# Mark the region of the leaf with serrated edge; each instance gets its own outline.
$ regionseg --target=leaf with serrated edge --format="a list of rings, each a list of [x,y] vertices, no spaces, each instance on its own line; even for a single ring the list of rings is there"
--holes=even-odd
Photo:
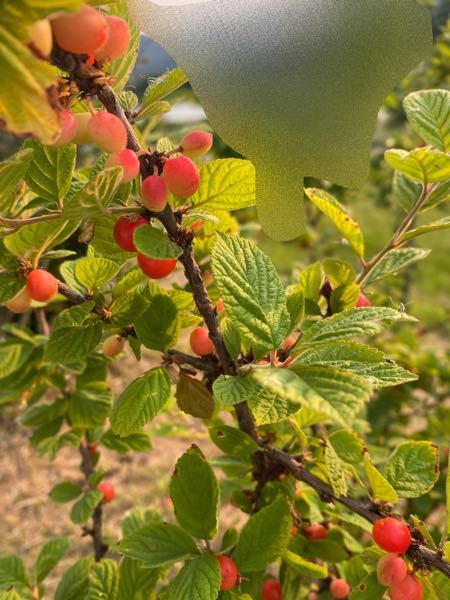
[[[43,546],[36,560],[34,568],[35,577],[38,583],[42,582],[47,576],[56,566],[65,555],[70,547],[70,539],[63,537],[61,538],[56,538],[49,541]]]
[[[427,441],[411,441],[399,445],[390,456],[384,468],[384,473],[387,479],[394,488],[399,496],[405,498],[415,498],[428,493],[433,487],[439,476],[438,447],[432,443]]]
[[[147,225],[143,225],[134,231],[134,240],[137,250],[142,254],[150,258],[158,259],[162,260],[178,258],[182,253],[182,249],[176,244],[169,240],[168,236],[160,230]]]
[[[421,147],[408,152],[404,150],[394,149],[386,151],[385,156],[386,160],[391,167],[400,171],[408,177],[423,184],[444,181],[450,179],[450,155],[429,147]]]
[[[217,598],[219,593],[221,582],[221,571],[218,562],[215,557],[207,554],[196,558],[187,562],[177,575],[171,582],[166,591],[162,596],[162,600],[212,600]]]
[[[116,600],[119,586],[119,581],[118,564],[114,560],[102,558],[101,562],[97,562],[94,567],[90,579],[89,588],[89,592],[86,600]]]
[[[66,199],[63,210],[63,216],[68,219],[81,219],[94,218],[108,214],[107,208],[121,184],[122,174],[122,167],[114,167],[103,170],[99,173],[84,187]]]
[[[87,491],[73,506],[71,512],[71,519],[74,524],[81,524],[87,522],[97,505],[99,505],[103,498],[103,493],[99,490],[92,490]]]
[[[384,256],[378,264],[369,275],[366,281],[366,285],[372,284],[372,283],[390,275],[394,275],[402,269],[413,263],[424,259],[430,254],[431,250],[420,248],[407,247],[409,248],[397,248],[392,250]]]
[[[347,494],[348,488],[344,466],[336,452],[333,446],[328,443],[326,443],[324,450],[324,457],[327,470],[327,475],[333,489],[334,493],[338,498]]]
[[[381,501],[396,504],[399,499],[395,490],[380,472],[373,464],[367,451],[364,454],[364,465],[366,474],[372,490],[372,496],[375,501]]]
[[[73,172],[76,160],[76,145],[70,144],[61,147],[53,148],[48,146],[44,146],[33,141],[28,141],[24,146],[33,149],[33,157],[29,168],[26,173],[25,180],[29,187],[41,198],[61,204],[71,184]]]
[[[426,143],[435,147],[444,152],[450,152],[450,91],[442,89],[434,89],[415,92],[406,97],[403,103],[408,120],[411,126],[422,138]]]

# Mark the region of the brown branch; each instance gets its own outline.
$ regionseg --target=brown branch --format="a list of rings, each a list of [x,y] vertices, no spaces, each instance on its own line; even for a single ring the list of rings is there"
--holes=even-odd
[[[193,367],[206,375],[209,380],[214,381],[222,372],[216,358],[212,356],[200,357],[195,357],[185,353],[173,349],[169,349],[164,357],[170,362],[179,366],[188,365]]]

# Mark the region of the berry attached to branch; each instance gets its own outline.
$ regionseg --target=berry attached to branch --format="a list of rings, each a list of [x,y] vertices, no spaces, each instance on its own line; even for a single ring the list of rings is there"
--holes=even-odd
[[[411,543],[412,539],[408,526],[403,521],[390,517],[389,517],[376,521],[373,527],[373,537],[376,544],[383,549],[388,552],[403,554],[407,551]]]
[[[322,524],[318,523],[313,523],[304,527],[304,533],[308,540],[312,541],[324,539],[328,536],[328,531]]]
[[[219,563],[220,568],[221,572],[221,585],[220,589],[223,591],[228,591],[235,587],[238,581],[239,575],[238,570],[236,564],[230,557],[224,555],[220,555],[215,557]]]
[[[371,301],[361,292],[359,295],[356,305],[356,307],[360,308],[361,307],[371,307],[372,305]]]
[[[163,174],[169,189],[174,194],[183,198],[187,198],[193,195],[198,189],[200,182],[200,177],[196,166],[190,159],[185,156],[180,156],[167,160],[164,165]]]
[[[32,300],[26,285],[22,290],[6,303],[6,307],[12,312],[17,314],[26,312],[31,306]]]
[[[389,553],[380,559],[377,566],[377,573],[379,584],[386,586],[391,586],[402,582],[405,578],[407,574],[407,563],[399,556],[397,554]]]
[[[351,589],[348,583],[343,579],[335,579],[331,582],[329,590],[331,595],[333,599],[339,600],[343,600],[347,598],[350,593]]]
[[[103,15],[92,7],[88,5],[84,5],[80,10],[74,13],[67,13],[57,14],[51,21],[54,37],[59,47],[68,52],[79,54],[88,54],[100,50],[106,43],[108,36],[108,23]]]
[[[169,191],[167,183],[164,178],[152,174],[144,179],[141,186],[141,196],[146,207],[153,212],[162,212],[167,204]]]
[[[128,252],[136,252],[137,250],[133,239],[134,231],[139,227],[143,225],[149,225],[149,222],[147,218],[141,215],[131,215],[127,216],[123,216],[119,218],[114,227],[113,233],[116,242],[121,249]]]
[[[389,592],[389,596],[391,600],[422,600],[423,596],[423,586],[417,577],[412,573],[408,573],[403,581],[390,587]]]
[[[126,147],[127,141],[127,132],[124,124],[118,117],[111,113],[103,111],[95,114],[90,118],[88,125],[88,131],[91,139],[95,143],[103,150],[109,152],[118,152]]]
[[[127,52],[130,41],[130,31],[128,25],[124,19],[114,16],[106,16],[106,20],[108,25],[108,36],[105,45],[99,50],[94,52],[94,55],[99,64],[107,60],[114,60],[122,57]]]
[[[114,499],[116,495],[115,488],[113,484],[108,482],[103,482],[98,485],[97,489],[103,493],[103,503],[109,503]]]
[[[161,279],[171,274],[175,268],[177,263],[177,259],[168,259],[166,260],[149,258],[139,252],[137,255],[137,261],[142,271],[151,279]]]
[[[190,339],[190,345],[193,352],[199,356],[206,356],[214,353],[214,347],[213,343],[210,339],[208,329],[205,327],[198,327],[191,332]]]
[[[35,269],[30,272],[27,279],[27,289],[28,293],[33,300],[41,302],[47,302],[53,299],[58,294],[58,282],[52,274],[42,269]]]
[[[180,146],[183,153],[190,158],[194,158],[202,156],[210,150],[213,144],[213,136],[208,132],[198,130],[200,131],[194,131],[187,134],[181,140]]]
[[[123,351],[125,344],[125,338],[119,335],[112,335],[106,339],[103,343],[102,347],[102,351],[105,356],[111,358],[119,354]]]
[[[60,147],[65,145],[71,142],[74,138],[76,134],[77,128],[77,122],[75,118],[74,114],[67,109],[62,109],[59,114],[59,120],[61,128],[61,132],[56,140],[53,144],[54,147]]]
[[[261,590],[261,594],[264,600],[282,600],[282,588],[280,582],[277,580],[272,578],[270,579],[266,579],[263,584]]]
[[[139,160],[135,152],[129,149],[124,149],[112,154],[106,159],[105,165],[107,168],[117,166],[121,166],[123,169],[122,183],[127,183],[131,181],[139,174],[140,166]]]
[[[91,113],[87,112],[80,113],[74,113],[74,117],[76,122],[76,129],[74,137],[72,141],[76,144],[81,144],[88,143],[92,141],[89,133],[88,127],[91,117]]]

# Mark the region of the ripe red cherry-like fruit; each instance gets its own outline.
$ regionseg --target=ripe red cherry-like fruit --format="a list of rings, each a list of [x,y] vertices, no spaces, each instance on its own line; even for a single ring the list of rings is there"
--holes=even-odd
[[[6,307],[12,312],[17,314],[26,312],[31,306],[32,299],[28,291],[27,286],[26,286],[21,290],[11,299],[6,303]]]
[[[112,335],[103,341],[102,350],[103,354],[108,357],[111,358],[123,351],[125,344],[125,338],[119,335]]]
[[[200,177],[197,169],[195,165],[190,159],[185,156],[180,156],[167,160],[164,165],[163,175],[171,192],[183,198],[187,198],[193,195],[198,189],[200,181]]]
[[[371,301],[361,292],[359,295],[356,305],[356,307],[371,307],[372,305]]]
[[[213,136],[209,132],[197,130],[199,131],[193,131],[185,135],[182,139],[180,145],[183,153],[188,157],[193,158],[201,156],[210,150],[213,144]]]
[[[114,60],[123,56],[127,52],[130,41],[130,31],[128,25],[124,19],[114,16],[105,16],[108,26],[108,34],[106,42],[102,48],[94,53],[97,61],[102,62],[109,59]]]
[[[131,215],[127,216],[123,216],[119,218],[114,227],[113,233],[116,242],[121,249],[130,252],[136,252],[136,248],[133,237],[135,229],[143,225],[149,225],[148,219],[142,215]]]
[[[307,538],[311,541],[319,540],[327,538],[328,531],[322,524],[318,523],[313,523],[304,527],[304,533]]]
[[[97,144],[102,150],[113,153],[124,149],[127,143],[127,132],[125,126],[119,118],[113,114],[105,111],[101,111],[91,116],[88,125],[88,133],[93,142]]]
[[[407,525],[402,521],[392,517],[388,517],[376,521],[373,527],[373,537],[376,544],[380,547],[388,552],[403,554],[407,551],[412,541],[411,534]]]
[[[221,572],[221,584],[220,589],[223,591],[227,591],[235,587],[238,580],[239,575],[238,570],[236,564],[230,557],[223,555],[219,555],[215,557],[219,564]]]
[[[282,596],[282,590],[280,582],[277,580],[272,578],[270,579],[266,579],[263,584],[261,590],[262,595],[264,600],[281,600]]]
[[[204,327],[198,327],[193,330],[190,336],[190,345],[193,352],[199,356],[205,356],[214,353],[214,346],[209,336],[208,328]]]
[[[103,482],[98,485],[97,489],[103,493],[103,502],[105,503],[109,503],[114,499],[116,495],[115,488],[113,484],[108,482]]]
[[[337,600],[342,600],[347,598],[350,592],[350,587],[348,583],[343,579],[336,579],[331,582],[329,590],[332,597]]]
[[[137,253],[137,261],[142,271],[151,279],[161,279],[171,274],[176,267],[177,259],[169,259],[165,260],[149,258],[140,253]]]
[[[126,183],[133,180],[139,173],[140,169],[140,162],[135,152],[130,149],[123,149],[110,155],[105,163],[106,168],[117,166],[121,166],[123,169],[122,183]]]
[[[57,295],[58,289],[58,282],[52,274],[42,269],[35,269],[30,272],[27,278],[27,290],[31,298],[36,301],[43,302],[47,302],[53,299]]]
[[[105,45],[108,35],[108,25],[104,16],[98,11],[86,4],[79,11],[72,13],[66,13],[58,14],[51,19],[51,23],[55,40],[60,47],[68,52],[79,54],[88,54],[96,51]]]
[[[389,553],[380,559],[377,566],[377,574],[379,583],[385,586],[389,586],[400,583],[404,580],[407,574],[407,563],[399,556],[397,554]]]
[[[162,177],[156,175],[152,175],[145,178],[142,183],[141,188],[141,195],[145,205],[148,209],[155,212],[159,212],[163,211],[167,204],[169,192],[166,180]]]
[[[389,589],[389,596],[391,600],[422,600],[423,596],[423,586],[417,577],[412,573],[408,573],[402,582],[392,585]]]
[[[58,116],[61,129],[60,133],[57,138],[53,145],[55,147],[60,147],[69,143],[74,139],[76,133],[77,127],[77,122],[74,115],[69,109],[64,109],[60,111]]]

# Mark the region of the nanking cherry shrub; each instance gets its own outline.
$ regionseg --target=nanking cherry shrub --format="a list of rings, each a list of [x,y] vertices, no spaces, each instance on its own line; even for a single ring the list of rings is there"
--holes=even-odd
[[[446,457],[439,456],[438,446],[446,436],[447,407],[439,396],[447,381],[447,364],[429,350],[426,337],[446,305],[433,299],[433,324],[426,317],[418,338],[414,321],[406,318],[404,304],[420,317],[420,302],[407,303],[411,274],[403,280],[405,267],[425,258],[419,235],[449,228],[443,210],[448,192],[448,146],[443,135],[450,91],[435,89],[448,61],[445,37],[436,45],[432,66],[422,65],[384,108],[380,132],[390,138],[385,161],[375,159],[369,197],[361,190],[365,207],[398,215],[398,226],[380,247],[367,250],[388,234],[376,228],[391,219],[366,219],[359,227],[347,190],[317,180],[315,188],[306,187],[306,235],[282,246],[262,235],[254,212],[257,184],[250,160],[231,157],[224,143],[213,147],[213,134],[162,118],[188,76],[178,67],[149,82],[146,90],[125,85],[139,48],[124,1],[103,4],[60,0],[56,3],[6,0],[0,19],[6,23],[0,71],[9,74],[0,85],[0,120],[3,130],[25,137],[23,146],[0,165],[0,422],[12,415],[15,429],[24,426],[35,453],[68,464],[55,483],[51,469],[41,483],[43,523],[52,531],[53,502],[67,505],[68,536],[43,540],[34,565],[13,554],[14,540],[0,551],[0,589],[10,598],[72,598],[201,600],[318,600],[390,596],[391,600],[417,600],[441,597],[450,571],[448,557],[429,540],[444,539]],[[287,151],[266,135],[266,168],[276,181],[292,172]],[[23,510],[15,525],[18,540],[31,528],[38,542],[43,532]],[[176,435],[181,454],[175,465],[160,439]],[[278,174],[270,155],[284,151],[287,169]],[[58,581],[46,577],[71,548]],[[108,508],[117,495],[111,480],[123,481],[121,501]],[[240,115],[251,133],[255,114]],[[366,531],[372,522],[376,553]],[[411,150],[392,148],[396,140]],[[8,427],[1,430],[8,448]]]

